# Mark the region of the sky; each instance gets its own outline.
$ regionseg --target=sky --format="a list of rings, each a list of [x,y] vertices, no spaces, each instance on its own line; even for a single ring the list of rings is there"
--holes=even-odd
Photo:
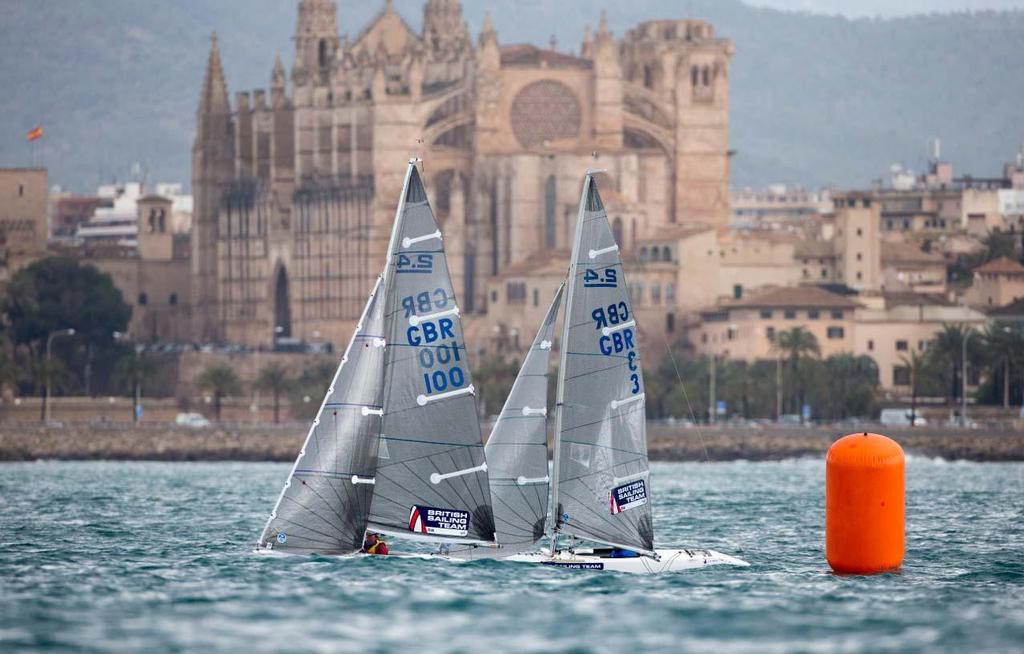
[[[786,10],[807,11],[817,13],[841,14],[851,18],[878,17],[892,17],[934,12],[950,12],[959,11],[1024,9],[1024,0],[792,0],[744,0],[748,5],[763,6]]]

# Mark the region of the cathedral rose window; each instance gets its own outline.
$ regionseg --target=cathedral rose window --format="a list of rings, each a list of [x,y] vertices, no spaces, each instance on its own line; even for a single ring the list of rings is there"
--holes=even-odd
[[[515,97],[511,109],[511,123],[516,138],[523,147],[535,146],[545,141],[577,137],[580,131],[581,109],[579,102],[569,87],[559,82],[551,80],[541,80],[525,86]]]

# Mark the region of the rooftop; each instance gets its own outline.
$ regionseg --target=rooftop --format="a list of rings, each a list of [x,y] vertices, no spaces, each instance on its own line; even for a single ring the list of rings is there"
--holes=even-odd
[[[989,316],[996,318],[1024,318],[1024,298],[1019,298],[1006,305],[995,308],[987,312]]]
[[[839,309],[854,309],[863,305],[851,299],[816,286],[798,286],[794,287],[772,287],[753,292],[748,296],[738,299],[731,299],[720,303],[718,308],[816,308]]]
[[[565,67],[590,68],[593,63],[589,60],[548,49],[542,49],[530,44],[517,44],[501,48],[501,65],[507,65]]]
[[[1000,257],[990,261],[975,269],[974,273],[1001,274],[1024,274],[1024,267],[1018,262],[1006,257]]]
[[[881,246],[881,258],[883,262],[890,263],[913,263],[918,264],[941,263],[945,261],[944,257],[939,253],[935,252],[926,252],[922,250],[917,246],[911,243],[882,241]]]

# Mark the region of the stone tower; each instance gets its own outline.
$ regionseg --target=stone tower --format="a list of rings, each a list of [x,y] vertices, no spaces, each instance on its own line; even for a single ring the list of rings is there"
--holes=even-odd
[[[227,185],[234,178],[234,129],[227,87],[215,33],[211,38],[211,47],[197,111],[196,133],[193,149],[193,177],[194,215],[191,233],[192,255],[192,300],[194,306],[215,307],[218,300],[217,293],[218,279],[217,256],[218,214],[222,196]],[[219,339],[220,335],[218,316],[213,310],[196,312],[195,337],[204,342]]]
[[[295,37],[296,55],[293,70],[293,79],[296,85],[303,85],[311,82],[323,85],[329,84],[330,71],[339,47],[339,40],[337,28],[337,9],[335,0],[301,0],[298,9],[298,18]]]

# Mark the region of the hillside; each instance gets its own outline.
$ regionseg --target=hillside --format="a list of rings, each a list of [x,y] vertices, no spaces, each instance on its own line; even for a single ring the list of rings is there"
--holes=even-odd
[[[642,0],[629,3],[608,3],[610,28],[618,35],[640,20],[691,15],[714,23],[719,34],[733,39],[737,48],[731,78],[733,186],[772,183],[863,185],[884,172],[893,161],[920,168],[928,138],[941,136],[944,156],[975,175],[994,174],[1015,152],[1024,135],[1019,113],[1024,95],[1024,69],[1015,46],[1024,38],[1024,11],[936,14],[886,20],[845,18],[749,7],[736,0]],[[219,32],[230,91],[266,86],[276,50],[290,63],[296,4],[290,0],[180,0],[174,3],[107,0],[73,3],[57,0],[5,0],[5,17],[0,26],[3,96],[0,100],[0,165],[26,165],[32,158],[23,134],[37,122],[47,127],[43,155],[54,182],[82,191],[111,176],[125,177],[134,161],[143,163],[151,179],[188,181],[194,112],[211,30]],[[585,23],[596,25],[598,13],[588,2],[550,3],[540,0],[496,0],[490,4],[501,43],[547,43],[552,26],[561,49],[578,48]],[[339,11],[342,33],[356,34],[382,3],[353,3],[341,1]],[[416,27],[421,22],[422,0],[399,0],[395,6]],[[485,4],[464,0],[465,12],[474,34],[482,22]]]

